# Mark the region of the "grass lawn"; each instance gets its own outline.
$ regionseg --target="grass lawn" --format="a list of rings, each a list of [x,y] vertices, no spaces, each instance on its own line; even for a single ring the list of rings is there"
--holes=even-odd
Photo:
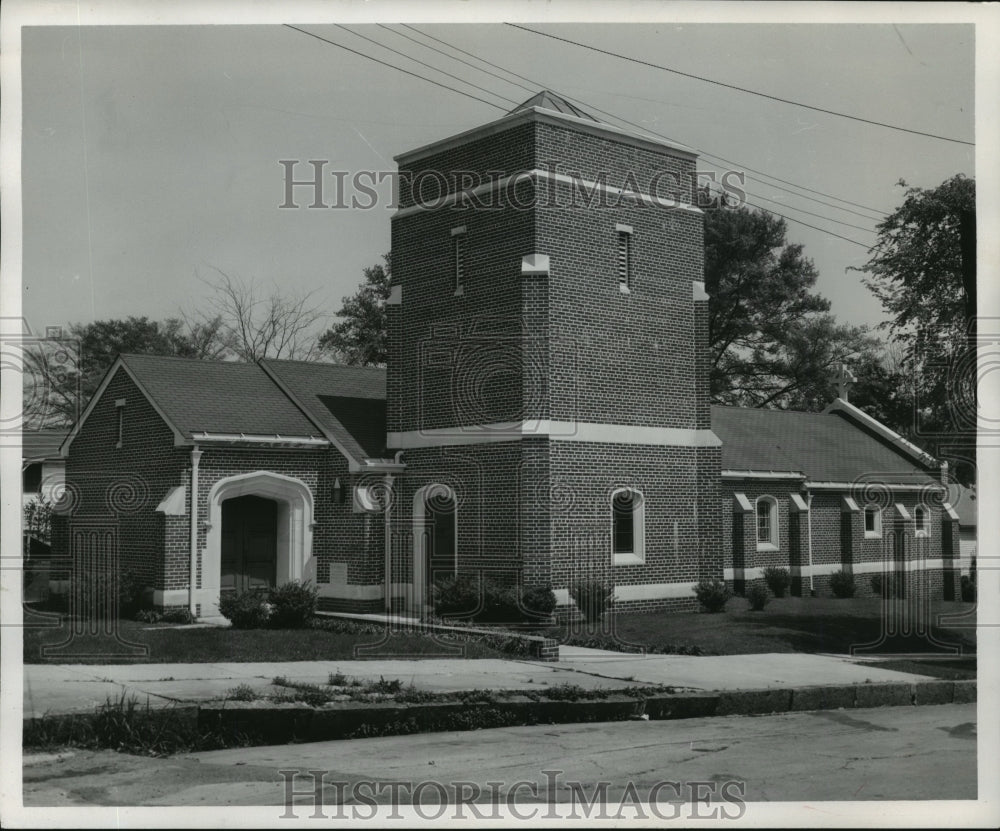
[[[425,634],[396,632],[385,638],[382,627],[345,625],[342,632],[319,629],[285,630],[237,630],[219,627],[186,628],[165,624],[152,625],[128,620],[119,620],[117,632],[121,640],[147,647],[145,655],[136,655],[135,650],[121,644],[112,636],[75,636],[56,657],[42,657],[41,646],[66,642],[72,629],[64,617],[56,627],[39,628],[35,618],[25,623],[23,663],[109,664],[120,663],[190,663],[337,660],[438,657],[479,658],[507,658],[512,657],[487,643],[470,639],[435,639]],[[379,648],[358,653],[360,647],[375,647]]]
[[[717,655],[791,652],[848,654],[864,645],[877,643],[886,627],[881,599],[788,598],[772,599],[762,612],[750,612],[746,599],[732,598],[722,613],[682,613],[620,614],[603,626],[609,636],[624,645],[642,646],[664,652],[679,651],[680,647],[698,647],[703,653]],[[974,603],[940,602],[930,604],[930,633],[935,640],[960,648],[963,655],[976,653]],[[942,653],[942,649],[925,639],[896,637],[860,654]],[[941,624],[938,619],[943,616],[971,615],[965,622],[968,628]],[[574,631],[584,637],[589,636],[586,630],[563,626],[552,632],[563,640]]]

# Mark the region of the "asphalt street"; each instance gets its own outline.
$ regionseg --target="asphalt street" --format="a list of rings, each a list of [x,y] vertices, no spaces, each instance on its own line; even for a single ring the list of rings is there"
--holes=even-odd
[[[316,777],[323,780],[322,809],[328,815],[365,809],[368,802],[437,804],[446,801],[523,804],[580,801],[580,808],[596,795],[613,806],[623,801],[689,801],[701,783],[700,799],[707,797],[736,813],[744,802],[852,800],[952,800],[976,798],[976,704],[801,712],[764,716],[524,727],[234,749],[155,759],[114,753],[81,751],[24,757],[24,801],[26,806],[138,805],[143,806],[271,806],[275,819],[286,811],[286,790],[304,791],[292,809],[302,815],[314,809]]]

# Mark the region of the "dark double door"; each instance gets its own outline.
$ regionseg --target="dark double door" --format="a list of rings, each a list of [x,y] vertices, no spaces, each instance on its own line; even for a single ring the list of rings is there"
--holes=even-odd
[[[242,592],[249,589],[274,587],[276,582],[277,540],[277,505],[275,501],[255,496],[243,496],[223,502],[222,513],[221,590]]]

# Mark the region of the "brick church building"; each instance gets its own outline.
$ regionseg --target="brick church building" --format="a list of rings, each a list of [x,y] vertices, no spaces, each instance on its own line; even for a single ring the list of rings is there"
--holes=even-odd
[[[723,577],[739,590],[772,565],[790,569],[793,594],[828,594],[833,571],[853,571],[861,594],[870,592],[868,575],[888,570],[904,578],[910,591],[955,598],[959,523],[945,495],[946,468],[848,402],[847,389],[821,414],[709,406],[708,297],[703,284],[703,218],[695,203],[695,156],[686,150],[600,122],[551,93],[542,93],[496,121],[400,155],[399,206],[392,219],[393,289],[387,304],[387,370],[276,360],[247,364],[121,355],[63,444],[67,483],[53,530],[54,548],[69,558],[57,590],[74,575],[129,570],[141,580],[157,607],[188,607],[202,617],[214,617],[221,592],[308,578],[318,586],[321,608],[362,612],[426,610],[432,580],[448,574],[480,574],[527,586],[551,586],[564,607],[574,580],[597,577],[613,583],[619,609],[693,608],[693,584],[702,578]]]

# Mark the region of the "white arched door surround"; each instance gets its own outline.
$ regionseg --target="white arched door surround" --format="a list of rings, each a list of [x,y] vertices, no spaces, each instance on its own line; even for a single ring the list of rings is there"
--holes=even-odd
[[[427,508],[428,501],[439,501],[443,504],[449,501],[454,508],[455,542],[455,570],[457,574],[458,560],[458,533],[459,523],[457,498],[454,489],[442,483],[432,483],[419,488],[414,495],[413,510],[413,578],[411,600],[411,611],[420,612],[432,599],[426,596],[426,569],[429,561],[430,531],[432,521]]]
[[[196,602],[201,603],[201,617],[217,617],[221,577],[222,524],[222,505],[226,500],[251,495],[275,500],[277,504],[277,549],[276,582],[280,585],[291,580],[315,579],[315,565],[312,558],[313,497],[307,485],[299,479],[267,471],[258,471],[222,478],[214,484],[209,492],[206,518],[207,530],[205,545],[201,553],[201,568],[200,585],[196,591]]]

